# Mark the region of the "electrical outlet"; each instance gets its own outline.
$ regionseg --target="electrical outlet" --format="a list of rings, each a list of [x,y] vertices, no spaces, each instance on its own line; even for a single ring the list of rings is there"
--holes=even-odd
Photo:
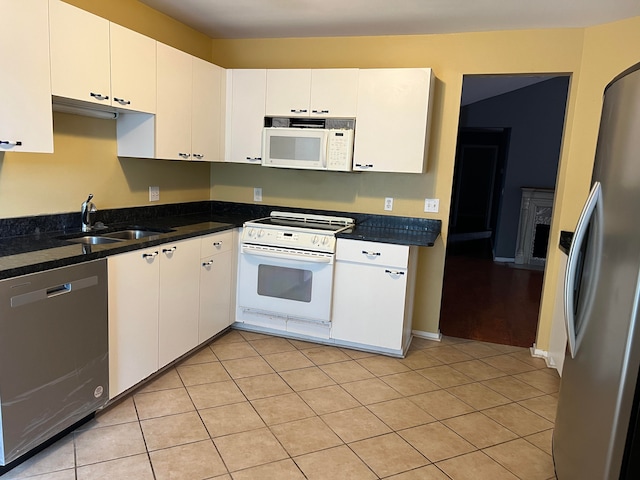
[[[254,188],[254,194],[253,194],[255,203],[256,202],[260,202],[263,200],[262,193],[262,188],[258,187]]]
[[[386,211],[392,211],[393,209],[393,198],[389,197],[387,197],[385,198],[384,209]]]
[[[438,213],[439,209],[439,199],[430,199],[426,198],[425,201],[424,208],[424,212],[437,213]]]
[[[160,199],[160,195],[159,186],[149,186],[149,200],[150,202],[159,201]]]

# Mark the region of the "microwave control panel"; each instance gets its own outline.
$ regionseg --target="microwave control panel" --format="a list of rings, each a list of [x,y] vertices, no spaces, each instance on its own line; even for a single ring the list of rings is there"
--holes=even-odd
[[[327,170],[340,171],[352,171],[353,148],[354,130],[350,129],[329,129],[327,137],[327,145],[326,150]]]

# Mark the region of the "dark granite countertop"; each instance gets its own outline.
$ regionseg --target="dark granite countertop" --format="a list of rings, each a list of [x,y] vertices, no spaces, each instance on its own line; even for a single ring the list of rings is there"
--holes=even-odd
[[[99,211],[96,221],[109,226],[93,233],[100,234],[133,227],[166,232],[137,240],[129,240],[110,244],[88,245],[71,243],[67,240],[87,234],[81,232],[79,213],[49,215],[0,220],[0,279],[13,277],[107,257],[112,255],[231,229],[242,225],[245,221],[268,216],[272,210],[300,211],[353,217],[356,221],[355,227],[338,235],[339,237],[378,242],[431,247],[440,233],[441,224],[439,220],[299,209],[226,202],[193,202],[193,203]]]

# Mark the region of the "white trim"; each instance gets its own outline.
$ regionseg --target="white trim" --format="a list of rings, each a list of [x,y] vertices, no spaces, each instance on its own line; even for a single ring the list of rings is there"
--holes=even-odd
[[[530,347],[531,356],[534,357],[541,358],[545,359],[545,360],[549,358],[548,351],[542,350],[537,348],[535,342],[532,347]]]
[[[507,263],[515,263],[515,258],[513,257],[494,257],[494,261],[496,262]]]
[[[438,331],[437,333],[427,332],[415,330],[412,330],[412,335],[417,336],[415,337],[431,340],[440,342],[442,338],[442,334]]]

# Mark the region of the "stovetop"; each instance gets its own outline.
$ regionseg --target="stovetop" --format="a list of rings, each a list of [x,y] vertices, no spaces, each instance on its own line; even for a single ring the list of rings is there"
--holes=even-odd
[[[355,223],[353,219],[346,217],[336,217],[320,215],[277,212],[271,212],[271,216],[263,218],[245,222],[242,235],[242,241],[246,243],[298,249],[333,253],[335,249],[335,234],[352,227]]]

